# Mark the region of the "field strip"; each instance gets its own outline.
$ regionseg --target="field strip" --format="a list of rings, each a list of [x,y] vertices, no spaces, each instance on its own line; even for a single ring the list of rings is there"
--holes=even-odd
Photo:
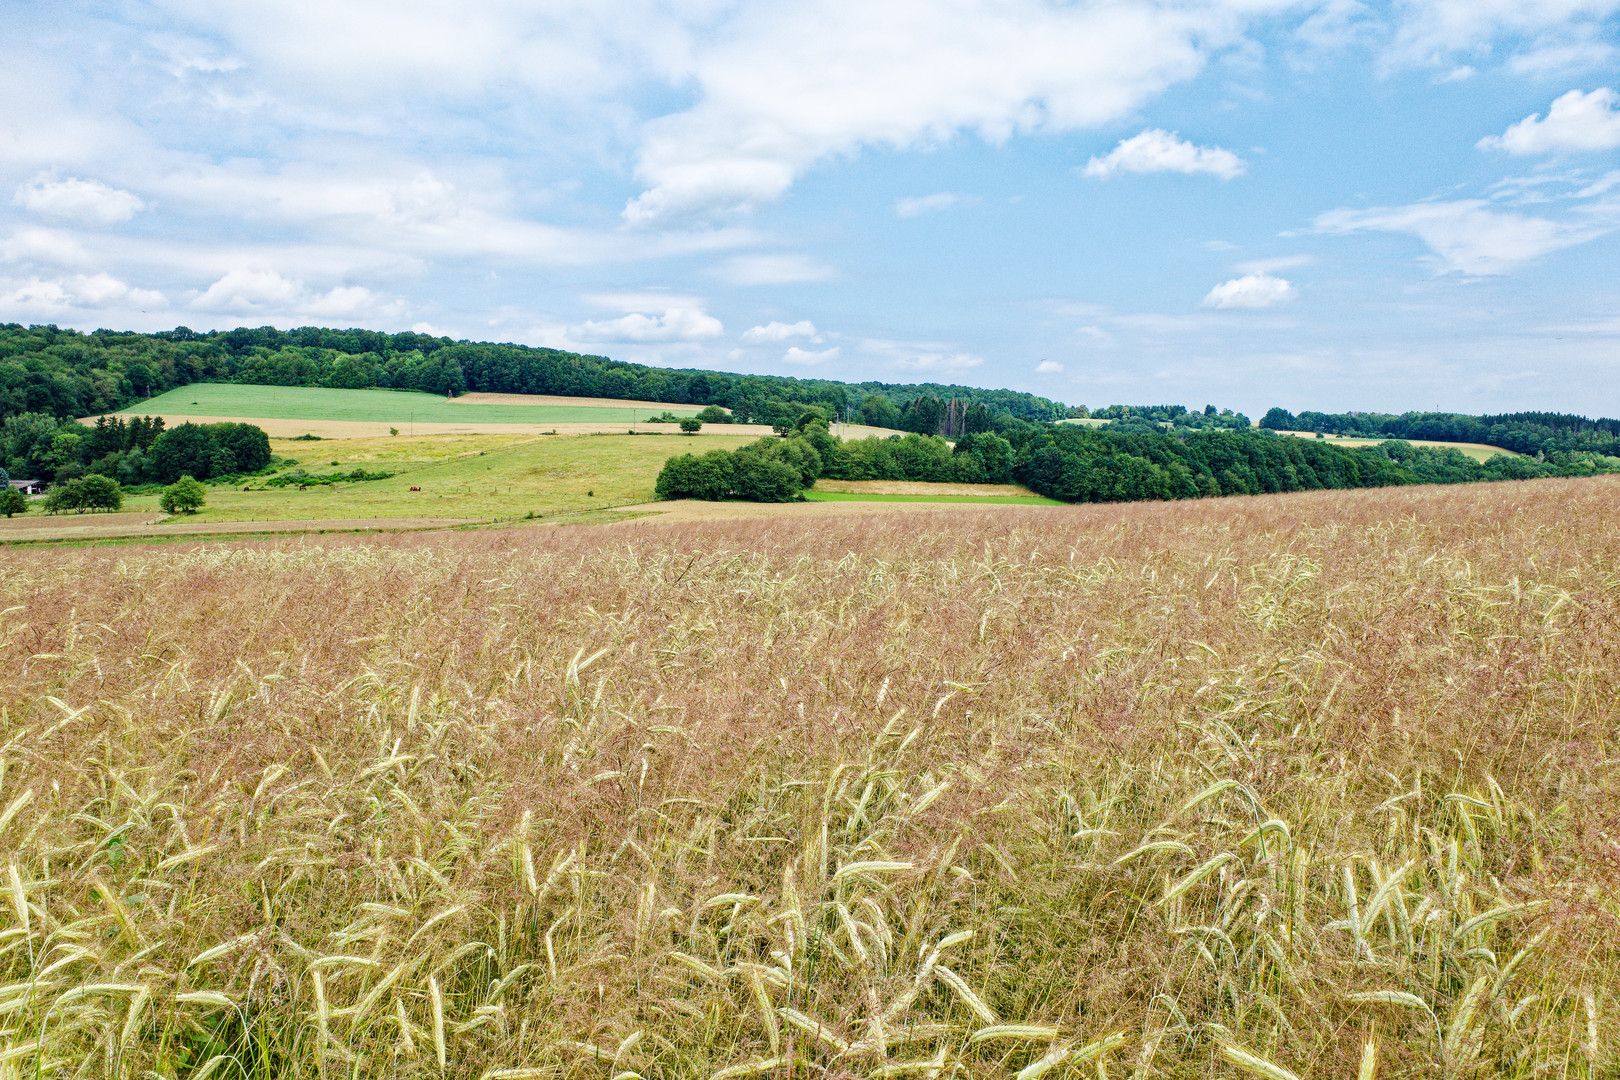
[[[139,516],[156,518],[143,523],[122,522],[108,525],[79,524],[0,531],[0,546],[81,542],[229,538],[306,533],[424,532],[487,524],[486,519],[436,518],[312,519],[291,519],[279,521],[193,522],[167,520],[160,514]]]
[[[1016,484],[981,484],[883,480],[840,480],[822,478],[812,490],[818,492],[871,495],[1008,497],[1039,498],[1032,490]]]
[[[411,436],[456,434],[569,435],[611,434],[670,435],[682,434],[675,425],[601,421],[511,423],[333,420],[165,412],[131,409],[113,415],[127,417],[160,415],[169,428],[185,423],[208,424],[223,422],[252,423],[274,438],[297,438],[304,435],[314,435],[324,439],[347,439],[389,436],[393,427],[400,435]],[[695,438],[707,434],[723,434],[765,436],[774,433],[768,425],[707,425]],[[93,426],[96,416],[80,418],[81,423]]]
[[[1414,439],[1397,440],[1390,436],[1364,437],[1325,435],[1323,440],[1338,446],[1355,447],[1376,445],[1386,441],[1403,441],[1417,447],[1454,448],[1473,460],[1483,462],[1494,456],[1520,457],[1525,456],[1516,452],[1487,444]],[[1316,433],[1303,431],[1278,431],[1277,434],[1306,439],[1316,439]]]
[[[860,492],[852,493],[811,490],[804,492],[806,501],[817,503],[874,503],[897,504],[926,503],[968,505],[991,505],[1004,504],[1050,506],[1065,505],[1061,501],[1036,495],[967,495],[939,493],[935,494],[897,494]]]

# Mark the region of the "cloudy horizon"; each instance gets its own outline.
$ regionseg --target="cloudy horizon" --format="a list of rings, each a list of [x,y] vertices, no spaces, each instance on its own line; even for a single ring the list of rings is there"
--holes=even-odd
[[[1117,402],[1395,411],[1540,409],[1620,416],[1620,0],[963,0],[949,4],[820,0],[793,6],[695,0],[419,3],[273,1],[249,6],[155,1],[10,6],[0,17],[15,54],[0,76],[0,321],[125,329],[353,326],[562,347],[665,366],[899,382],[933,380],[1018,389],[1093,407]]]

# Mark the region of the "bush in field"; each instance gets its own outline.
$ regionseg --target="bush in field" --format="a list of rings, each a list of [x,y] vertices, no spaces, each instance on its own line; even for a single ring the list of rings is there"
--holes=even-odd
[[[28,499],[22,492],[6,483],[5,487],[0,489],[0,512],[9,518],[18,513],[26,513],[28,506]]]
[[[174,483],[164,488],[160,498],[160,505],[164,512],[169,514],[194,513],[204,505],[206,492],[202,484],[189,475],[185,475]]]
[[[723,407],[710,404],[697,414],[696,419],[704,423],[732,423],[732,417]]]
[[[695,417],[687,417],[681,419],[679,423],[683,433],[690,434],[695,434],[700,431],[703,425],[703,421]]]
[[[115,480],[95,473],[55,485],[47,495],[44,509],[50,513],[59,513],[68,510],[82,513],[88,510],[117,511],[122,507],[123,495],[121,485]]]

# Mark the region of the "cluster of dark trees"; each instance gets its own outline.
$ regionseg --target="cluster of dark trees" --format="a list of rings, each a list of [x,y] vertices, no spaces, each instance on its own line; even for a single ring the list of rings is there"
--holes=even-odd
[[[1480,464],[1453,448],[1417,447],[1399,439],[1357,449],[1251,429],[1133,429],[1028,423],[1002,417],[997,431],[967,434],[952,444],[939,436],[915,434],[847,441],[830,436],[823,416],[807,412],[783,438],[765,438],[736,451],[672,457],[658,476],[659,497],[793,501],[819,478],[997,483],[1015,480],[1042,495],[1068,502],[1124,502],[1398,485],[1587,475],[1620,469],[1620,464],[1594,454],[1560,454],[1541,461],[1500,455]]]
[[[1352,413],[1333,414],[1311,411],[1295,414],[1281,408],[1271,408],[1260,421],[1260,427],[1276,430],[1306,431],[1367,438],[1481,443],[1528,455],[1576,452],[1620,456],[1620,420],[1543,412],[1472,415],[1438,412],[1410,412],[1402,414]]]
[[[1110,420],[1110,428],[1117,430],[1150,432],[1167,428],[1199,430],[1206,429],[1243,431],[1250,428],[1251,422],[1247,416],[1229,409],[1218,409],[1213,405],[1206,405],[1202,412],[1188,410],[1185,406],[1175,405],[1143,406],[1111,405],[1088,413],[1082,408],[1074,411],[1094,419]]]
[[[43,509],[48,513],[59,513],[70,510],[80,513],[87,511],[117,512],[123,506],[123,494],[121,485],[115,480],[103,475],[89,474],[54,486],[45,498]]]
[[[791,424],[806,405],[821,406],[834,418],[866,419],[865,404],[875,397],[897,414],[904,404],[922,396],[979,405],[991,413],[1042,421],[1066,417],[1067,405],[1026,393],[937,384],[844,383],[839,381],[658,368],[547,348],[462,341],[407,332],[398,334],[308,327],[283,332],[272,327],[199,333],[183,327],[150,335],[99,330],[89,334],[48,326],[0,325],[0,418],[29,411],[69,418],[120,410],[145,397],[196,381],[353,388],[394,388],[452,395],[470,391],[590,396],[726,407],[737,422],[776,423],[785,416]]]
[[[166,430],[162,417],[125,418],[103,415],[90,427],[44,413],[32,412],[11,415],[0,422],[0,466],[12,476],[62,484],[91,475],[111,478],[123,484],[172,483],[185,474],[200,480],[257,472],[272,463],[267,433],[255,425],[229,422],[201,425],[188,423]]]

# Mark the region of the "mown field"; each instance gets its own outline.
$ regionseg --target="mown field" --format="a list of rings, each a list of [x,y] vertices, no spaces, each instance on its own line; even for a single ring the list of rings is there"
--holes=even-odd
[[[324,421],[365,421],[391,423],[405,429],[411,424],[530,424],[611,421],[638,422],[666,410],[678,416],[696,415],[701,406],[621,402],[593,404],[517,404],[518,395],[501,395],[502,403],[470,403],[412,391],[277,387],[237,384],[190,384],[141,402],[139,406],[124,410],[125,415],[184,415]]]
[[[314,474],[348,473],[357,468],[394,474],[389,479],[316,486],[267,488],[259,477],[240,487],[209,486],[203,511],[185,520],[222,522],[434,516],[479,519],[548,515],[652,500],[657,473],[670,455],[701,449],[734,449],[756,438],[722,431],[694,437],[678,435],[592,435],[570,436],[451,435],[383,437],[314,441],[272,439],[272,453],[297,463],[279,471],[301,470]],[[127,498],[129,509],[157,509],[157,495]]]
[[[1084,507],[957,507],[928,517],[718,522],[85,550],[0,551],[0,1076],[463,1077],[478,1080],[799,1077],[1599,1077],[1620,1072],[1620,533],[1598,526],[1620,511],[1620,481],[1604,478]]]

